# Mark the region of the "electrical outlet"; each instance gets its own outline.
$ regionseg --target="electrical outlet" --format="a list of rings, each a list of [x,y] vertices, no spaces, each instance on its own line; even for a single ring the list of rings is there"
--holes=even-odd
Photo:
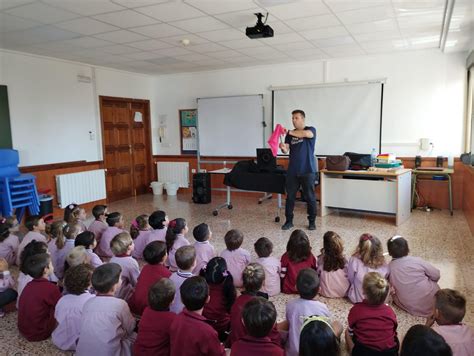
[[[191,169],[191,173],[195,174],[196,173],[196,169],[192,168],[194,169]]]

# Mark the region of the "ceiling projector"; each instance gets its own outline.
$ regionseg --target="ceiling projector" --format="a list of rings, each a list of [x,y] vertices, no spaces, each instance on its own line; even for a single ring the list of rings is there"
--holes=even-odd
[[[266,20],[267,22],[268,16],[268,12],[267,14],[265,22],[262,22],[262,18],[265,16],[260,13],[256,13],[255,16],[256,15],[258,19],[256,25],[253,27],[247,27],[246,30],[246,35],[251,39],[265,38],[272,37],[274,36],[274,32],[272,28],[268,25],[266,25]]]

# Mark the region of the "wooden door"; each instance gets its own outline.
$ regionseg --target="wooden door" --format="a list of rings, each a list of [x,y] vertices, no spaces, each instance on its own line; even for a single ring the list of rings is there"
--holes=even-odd
[[[100,102],[103,138],[104,166],[106,170],[106,185],[108,201],[114,201],[145,193],[150,179],[151,155],[150,125],[149,118],[149,101],[122,98],[100,97]]]

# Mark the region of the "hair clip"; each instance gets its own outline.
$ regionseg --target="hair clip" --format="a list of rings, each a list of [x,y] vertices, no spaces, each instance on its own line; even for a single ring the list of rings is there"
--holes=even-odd
[[[301,317],[304,321],[302,326],[300,330],[300,333],[304,328],[305,326],[313,322],[318,321],[319,321],[327,325],[333,332],[334,334],[334,331],[330,322],[329,318],[323,316],[311,315],[313,316],[303,317],[304,316]]]
[[[138,223],[135,218],[131,223],[131,225],[138,229],[139,227]]]
[[[172,228],[174,228],[176,225],[176,220],[173,220],[169,222],[169,226]]]
[[[6,218],[2,218],[0,222],[0,223],[4,224],[6,222]]]
[[[228,277],[229,276],[229,272],[227,270],[222,273],[222,274],[224,277]]]
[[[361,238],[362,241],[365,241],[372,240],[372,235],[366,234],[364,234]]]
[[[391,239],[390,237],[390,241],[393,241],[399,238],[404,238],[400,235],[397,235],[393,236]]]

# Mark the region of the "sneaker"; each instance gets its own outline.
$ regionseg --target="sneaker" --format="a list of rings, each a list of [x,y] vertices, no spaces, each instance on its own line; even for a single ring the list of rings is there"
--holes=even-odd
[[[316,227],[315,222],[309,222],[308,230],[316,230]]]
[[[288,230],[294,227],[293,223],[289,221],[286,221],[284,225],[282,226],[282,230]]]

